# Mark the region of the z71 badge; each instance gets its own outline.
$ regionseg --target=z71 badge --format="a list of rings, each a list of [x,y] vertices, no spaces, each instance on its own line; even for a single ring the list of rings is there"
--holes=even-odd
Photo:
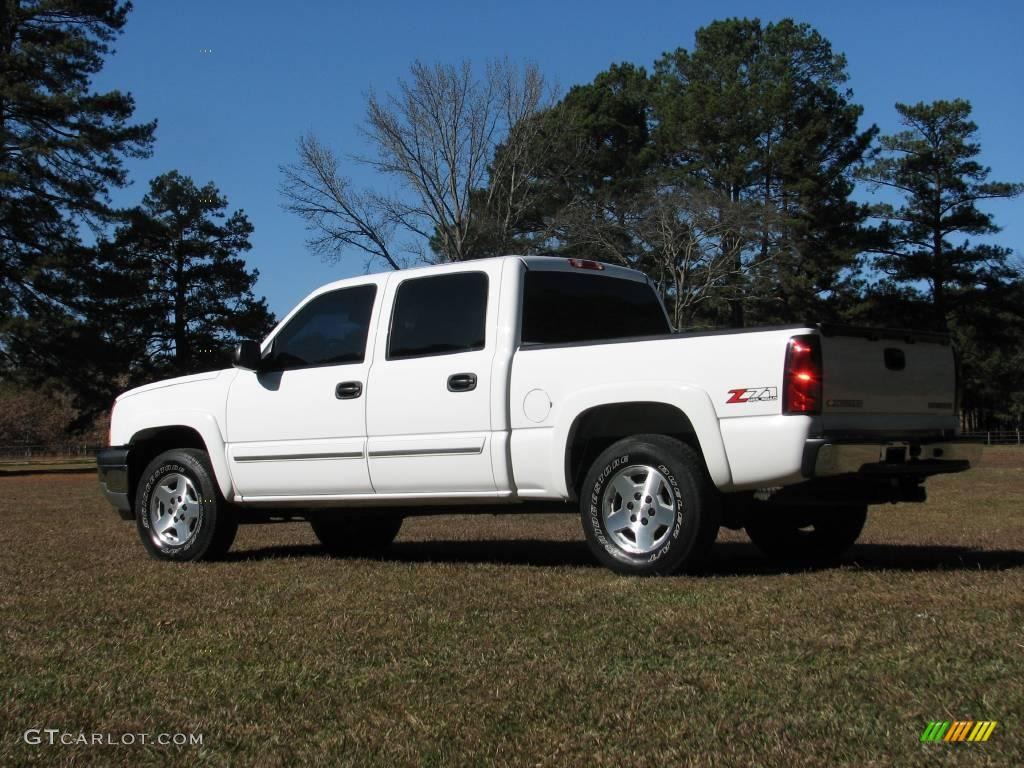
[[[753,388],[741,388],[729,390],[730,396],[726,403],[731,404],[754,402],[774,401],[778,399],[778,392],[776,387],[755,387]]]

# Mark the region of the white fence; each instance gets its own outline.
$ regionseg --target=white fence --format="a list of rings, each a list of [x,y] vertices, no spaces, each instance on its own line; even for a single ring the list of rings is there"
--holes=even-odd
[[[1016,429],[1014,430],[1002,430],[963,432],[961,436],[964,438],[983,441],[987,445],[1011,445],[1022,446],[1022,429]]]
[[[43,445],[0,445],[0,460],[18,460],[52,458],[74,458],[78,457],[85,458],[93,456],[104,446],[88,443],[67,443],[63,444]]]

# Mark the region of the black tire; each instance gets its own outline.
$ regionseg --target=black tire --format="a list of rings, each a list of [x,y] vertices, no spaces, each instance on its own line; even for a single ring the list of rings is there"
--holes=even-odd
[[[781,561],[812,562],[831,562],[839,559],[855,542],[863,530],[867,514],[867,505],[851,505],[818,508],[806,507],[785,507],[754,510],[745,527],[747,534],[758,549],[770,558]]]
[[[196,449],[173,449],[160,454],[145,468],[136,490],[135,505],[137,531],[148,553],[156,559],[176,561],[214,560],[224,556],[233,542],[238,528],[238,511],[224,499],[219,490],[206,452]],[[181,504],[178,508],[168,508],[166,500],[172,487],[177,487],[181,493],[172,497],[171,502]],[[171,518],[171,528],[161,532],[161,521],[166,521]],[[179,478],[186,478],[188,482],[182,483]]]
[[[400,530],[403,520],[402,516],[391,511],[383,510],[358,511],[337,510],[323,514],[311,520],[311,526],[316,536],[330,554],[341,557],[373,556],[381,554],[394,540]]]
[[[662,435],[646,434],[620,440],[601,453],[590,467],[580,491],[580,509],[584,534],[589,547],[599,562],[618,573],[632,575],[667,575],[682,569],[689,571],[697,570],[705,563],[718,532],[720,511],[718,494],[707,474],[703,460],[693,449],[678,440]],[[653,496],[645,496],[640,488],[654,487],[660,502],[672,500],[672,506],[651,504]],[[630,500],[619,489],[635,484],[634,499]],[[613,528],[615,519],[620,520],[618,529]]]

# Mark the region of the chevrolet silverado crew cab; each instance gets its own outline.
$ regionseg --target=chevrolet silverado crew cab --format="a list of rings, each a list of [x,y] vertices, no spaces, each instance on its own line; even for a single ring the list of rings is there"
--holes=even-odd
[[[125,519],[133,519],[149,554],[168,560],[210,559],[228,551],[239,523],[306,519],[327,550],[344,554],[377,553],[394,539],[406,515],[541,511],[578,506],[585,538],[598,561],[623,574],[663,574],[699,566],[721,526],[746,529],[756,546],[772,556],[835,557],[856,541],[870,504],[923,501],[927,476],[967,469],[982,449],[957,441],[957,371],[951,342],[942,334],[810,325],[674,334],[653,284],[641,272],[588,260],[513,256],[349,278],[319,288],[290,312],[262,343],[247,341],[235,348],[232,368],[157,382],[120,394],[113,409],[110,446],[97,457],[101,487]]]

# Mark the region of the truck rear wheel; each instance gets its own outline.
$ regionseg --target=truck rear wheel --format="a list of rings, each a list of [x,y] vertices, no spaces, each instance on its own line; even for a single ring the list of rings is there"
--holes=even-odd
[[[150,555],[157,559],[177,561],[211,560],[222,557],[229,549],[236,535],[238,524],[237,512],[221,495],[206,453],[196,449],[176,449],[161,453],[146,467],[137,488],[135,504],[137,529],[141,540]]]
[[[852,546],[861,533],[866,520],[867,505],[851,505],[819,508],[805,507],[787,507],[759,510],[755,516],[748,520],[745,529],[748,535],[757,548],[770,558],[785,561],[832,561],[837,559]]]
[[[311,526],[315,534],[327,551],[336,556],[363,556],[380,554],[396,537],[404,520],[400,515],[386,510],[361,512],[338,511],[311,519]]]
[[[649,434],[626,438],[615,443],[596,458],[586,477],[580,493],[581,519],[586,540],[595,557],[604,565],[619,573],[638,575],[667,575],[680,569],[695,570],[706,560],[718,532],[719,522],[718,498],[700,456],[691,448],[678,440],[662,435]]]

